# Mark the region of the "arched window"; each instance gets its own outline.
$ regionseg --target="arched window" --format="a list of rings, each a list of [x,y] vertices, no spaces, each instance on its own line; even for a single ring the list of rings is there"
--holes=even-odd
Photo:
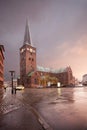
[[[34,81],[36,85],[37,83],[37,79],[35,77]]]

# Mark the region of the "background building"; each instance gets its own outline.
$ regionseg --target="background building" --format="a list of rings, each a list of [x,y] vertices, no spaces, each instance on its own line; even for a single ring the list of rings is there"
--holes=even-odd
[[[32,44],[30,38],[28,23],[28,21],[26,22],[25,33],[23,45],[20,49],[20,83],[26,87],[37,87],[39,85],[47,86],[48,82],[50,82],[52,86],[53,84],[57,85],[57,81],[58,83],[59,81],[62,86],[73,85],[75,84],[75,78],[73,76],[72,72],[71,67],[67,67],[62,69],[56,70],[48,68],[44,68],[44,67],[37,66],[36,61],[36,48],[32,46]]]
[[[82,84],[87,86],[87,74],[84,74],[82,80]]]
[[[5,49],[4,51],[4,46],[2,45],[0,45],[0,89],[3,85],[4,79],[4,53]]]

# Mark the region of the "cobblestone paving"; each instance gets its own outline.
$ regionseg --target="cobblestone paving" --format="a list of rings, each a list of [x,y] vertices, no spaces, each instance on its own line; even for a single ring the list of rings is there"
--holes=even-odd
[[[3,96],[1,96],[0,101],[0,114],[5,114],[12,111],[17,109],[23,106],[23,104],[18,100],[16,96],[19,96],[14,94],[12,96],[11,91],[8,87],[6,91],[6,93],[3,89],[4,93],[3,91]],[[0,93],[2,93],[1,90]]]

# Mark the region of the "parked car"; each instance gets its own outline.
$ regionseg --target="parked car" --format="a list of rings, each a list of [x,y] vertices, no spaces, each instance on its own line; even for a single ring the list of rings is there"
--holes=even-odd
[[[79,82],[78,86],[81,87],[84,85],[80,83]]]
[[[22,85],[20,85],[16,87],[16,90],[24,90],[24,86]]]
[[[36,87],[38,88],[42,88],[44,87],[40,85],[38,86]]]

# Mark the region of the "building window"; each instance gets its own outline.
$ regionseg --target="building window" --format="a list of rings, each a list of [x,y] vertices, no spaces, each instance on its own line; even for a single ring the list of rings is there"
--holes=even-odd
[[[37,83],[37,79],[35,77],[34,81],[36,85]]]
[[[34,74],[37,75],[37,73]]]
[[[43,75],[42,71],[41,73],[41,77]]]
[[[34,61],[33,57],[32,60],[33,61]]]

